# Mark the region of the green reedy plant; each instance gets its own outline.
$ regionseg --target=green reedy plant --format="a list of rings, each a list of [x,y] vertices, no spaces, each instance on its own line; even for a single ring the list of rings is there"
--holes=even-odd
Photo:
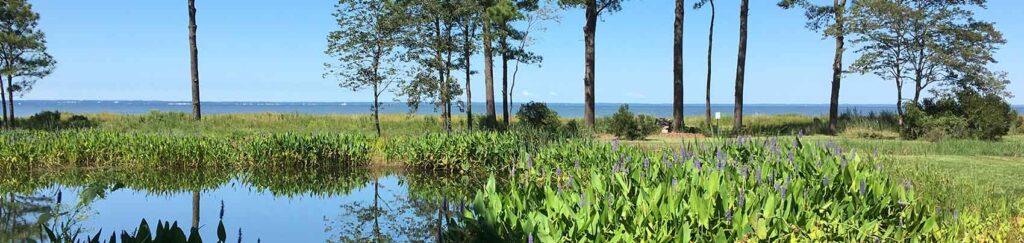
[[[458,227],[482,231],[481,238],[520,241],[535,238],[542,242],[691,241],[949,241],[980,238],[1005,239],[1005,234],[989,225],[965,223],[969,218],[954,216],[947,211],[936,212],[935,208],[919,199],[910,184],[893,180],[876,166],[882,161],[872,156],[844,150],[833,145],[781,144],[775,140],[742,140],[686,145],[680,150],[649,150],[588,145],[551,147],[565,152],[542,152],[499,176],[511,178],[513,185],[500,187],[492,180],[475,197],[473,210],[465,211],[466,223]],[[549,154],[580,154],[580,166],[564,167],[566,158]]]
[[[393,138],[387,141],[381,149],[386,159],[394,161],[402,161],[409,167],[433,170],[450,170],[467,171],[476,166],[491,167],[501,167],[508,161],[514,161],[515,156],[519,154],[525,146],[521,140],[521,136],[515,133],[474,132],[470,133],[457,133],[453,134],[433,133],[417,137]]]
[[[243,161],[252,166],[287,166],[296,167],[331,166],[354,167],[368,165],[370,152],[370,141],[367,137],[358,135],[328,134],[303,135],[291,134],[270,134],[265,136],[251,137],[243,140],[240,150]]]
[[[153,167],[188,166],[221,167],[231,159],[230,147],[223,139],[209,137],[167,134],[132,134],[87,130],[78,131],[44,132],[19,131],[0,134],[0,162],[6,169],[19,168],[74,166],[87,168],[108,166],[113,167],[129,167],[146,166]]]
[[[370,155],[370,138],[358,135],[328,134],[307,135],[295,134],[283,134],[235,136],[213,136],[167,133],[124,133],[100,130],[78,130],[57,132],[17,131],[0,134],[0,169],[12,170],[18,169],[74,167],[79,168],[220,168],[236,166],[261,166],[265,167],[284,166],[302,167],[313,165],[362,166],[368,163]]]

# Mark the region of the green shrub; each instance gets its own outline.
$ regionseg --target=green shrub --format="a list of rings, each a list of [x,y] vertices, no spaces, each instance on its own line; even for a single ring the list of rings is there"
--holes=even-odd
[[[653,134],[658,131],[658,127],[653,117],[645,115],[634,115],[629,109],[628,105],[623,104],[615,114],[608,120],[608,131],[619,138],[630,140],[636,140],[643,139],[647,136]]]
[[[487,118],[486,114],[485,116],[475,117],[476,124],[473,126],[476,128],[487,131],[501,131],[506,129],[503,123],[496,117],[492,120]]]
[[[1011,128],[1010,134],[1024,134],[1024,116],[1019,116],[1016,120],[1015,124],[1014,124],[1013,128]]]
[[[1017,114],[1003,98],[995,95],[988,95],[982,96],[972,92],[962,92],[958,97],[964,114],[971,132],[974,137],[986,140],[994,140],[1006,135],[1017,118]]]
[[[37,130],[55,130],[68,129],[93,127],[95,125],[87,118],[80,115],[74,115],[66,120],[62,119],[62,114],[58,111],[43,111],[33,115],[26,119],[17,123],[19,127]]]
[[[909,102],[904,105],[903,125],[900,130],[900,135],[902,138],[911,140],[919,138],[924,133],[923,124],[927,118],[927,114],[918,104]]]
[[[967,128],[968,124],[967,119],[962,117],[951,115],[946,115],[942,116],[930,116],[922,122],[922,128],[923,134],[921,134],[924,139],[934,142],[941,141],[947,139],[960,139],[967,138],[970,134]]]
[[[1015,122],[1018,118],[1016,113],[1002,97],[995,95],[983,95],[970,91],[962,91],[952,95],[943,96],[933,99],[927,99],[920,105],[908,102],[905,106],[904,125],[901,131],[901,136],[906,139],[916,139],[924,136],[929,140],[935,141],[947,138],[973,138],[987,140],[996,140],[1009,133]]]
[[[554,111],[548,108],[546,104],[541,102],[534,102],[530,102],[522,105],[516,115],[519,122],[533,128],[551,131],[558,129],[561,125],[558,114]]]

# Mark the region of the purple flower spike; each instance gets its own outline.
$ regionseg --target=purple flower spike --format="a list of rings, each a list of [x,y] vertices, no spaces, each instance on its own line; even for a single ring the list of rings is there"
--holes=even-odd
[[[726,216],[727,224],[731,224],[732,214],[732,210],[731,208],[726,210]]]
[[[560,177],[561,175],[561,170],[559,166],[557,169],[556,167],[555,175],[556,177]]]
[[[578,159],[574,161],[574,166],[576,170],[579,170],[580,168],[580,162]]]
[[[740,190],[738,198],[738,204],[740,208],[744,207],[745,203],[745,192],[742,190]]]
[[[678,183],[678,182],[677,178],[673,178],[672,182],[671,182],[672,187],[676,187]]]
[[[528,170],[532,170],[533,162],[533,160],[532,155],[528,155],[527,162],[527,168]]]
[[[783,197],[783,200],[786,196],[787,188],[788,187],[784,186],[782,187],[781,188],[780,193],[782,199]]]
[[[648,158],[645,157],[643,161],[643,165],[645,169],[649,168],[650,163]]]
[[[863,180],[860,186],[860,193],[862,194],[866,193],[866,180]]]
[[[846,158],[844,157],[841,158],[840,168],[841,170],[845,170],[845,166],[846,167],[848,162]]]
[[[760,183],[762,179],[762,172],[761,168],[757,168],[755,172],[755,178],[757,183]]]
[[[694,162],[693,163],[695,168],[699,171],[700,171],[702,167],[701,162],[699,158],[694,158]]]
[[[534,243],[534,239],[532,234],[531,233],[528,237],[528,243]]]
[[[827,186],[829,183],[829,178],[826,174],[826,176],[824,176],[823,181],[823,186]]]
[[[618,146],[618,139],[613,139],[612,144],[613,153],[616,152],[617,152]]]

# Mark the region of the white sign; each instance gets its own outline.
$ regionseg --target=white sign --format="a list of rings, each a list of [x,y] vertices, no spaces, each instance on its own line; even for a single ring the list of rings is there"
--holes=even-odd
[[[719,112],[715,112],[715,119],[720,119],[721,117],[721,113]]]

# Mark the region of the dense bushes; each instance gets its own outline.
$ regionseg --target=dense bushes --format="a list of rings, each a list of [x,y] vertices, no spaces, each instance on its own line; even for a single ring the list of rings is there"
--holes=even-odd
[[[657,132],[659,128],[654,117],[642,114],[638,115],[634,115],[629,109],[628,105],[623,104],[613,116],[608,121],[608,132],[619,138],[630,140],[636,140],[643,139]]]
[[[33,115],[28,118],[17,123],[18,127],[36,130],[55,130],[81,128],[86,128],[95,126],[96,125],[84,116],[78,115],[73,115],[62,120],[63,113],[56,111],[43,111]]]
[[[935,141],[946,139],[956,139],[973,138],[987,140],[996,140],[1007,134],[1018,118],[1016,113],[1005,100],[995,95],[982,95],[968,91],[964,91],[951,96],[945,96],[934,99],[927,99],[921,104],[909,103],[905,106],[904,125],[901,131],[901,136],[906,139],[924,138],[928,140]]]
[[[548,108],[545,103],[531,101],[531,102],[522,105],[516,115],[516,117],[521,124],[537,129],[552,131],[560,128],[561,124],[558,113]]]

